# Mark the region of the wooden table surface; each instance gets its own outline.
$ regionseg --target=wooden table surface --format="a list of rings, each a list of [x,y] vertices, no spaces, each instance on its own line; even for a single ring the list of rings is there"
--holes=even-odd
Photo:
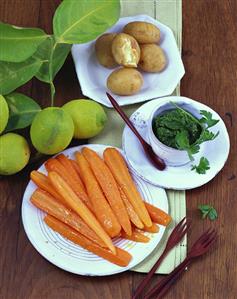
[[[218,112],[225,122],[229,132],[231,141],[231,152],[227,163],[219,175],[206,186],[187,192],[187,215],[193,219],[193,227],[191,233],[187,237],[190,245],[208,226],[215,227],[219,233],[219,240],[215,249],[192,266],[185,274],[176,286],[171,289],[166,298],[219,299],[232,299],[237,298],[237,222],[236,218],[237,204],[236,194],[237,190],[237,161],[236,157],[237,149],[237,97],[237,0],[183,0],[183,48],[182,55],[186,71],[181,87],[181,94],[198,100],[210,106]],[[128,272],[110,277],[94,278],[77,276],[63,271],[48,262],[41,256],[37,252],[29,242],[23,229],[21,218],[21,205],[22,195],[29,179],[30,166],[18,175],[2,178],[0,184],[0,299],[7,299],[68,299],[72,298],[83,299],[129,299],[132,291],[144,276],[133,272]],[[31,26],[40,27],[51,33],[51,19],[54,11],[60,1],[56,0],[0,0],[0,20],[6,22],[22,26]],[[56,102],[58,106],[70,99],[79,98],[81,93],[70,57],[56,78],[56,87],[57,91]],[[35,80],[23,86],[20,90],[38,100],[43,106],[47,106],[49,102],[49,87],[45,84]],[[208,220],[201,220],[196,206],[200,203],[212,203],[218,211],[218,220],[212,223]],[[156,276],[154,282],[161,277]]]

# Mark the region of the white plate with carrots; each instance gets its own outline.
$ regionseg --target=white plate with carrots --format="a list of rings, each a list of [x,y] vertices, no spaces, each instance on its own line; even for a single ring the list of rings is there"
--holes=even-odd
[[[134,174],[130,175],[121,150],[103,145],[84,145],[65,150],[61,154],[46,161],[38,170],[31,173],[31,179],[25,191],[22,206],[22,216],[24,228],[29,239],[37,251],[49,261],[60,268],[75,274],[99,276],[114,274],[128,270],[141,262],[153,251],[160,241],[165,231],[165,227],[172,220],[168,214],[168,203],[165,190],[154,186],[142,180]]]

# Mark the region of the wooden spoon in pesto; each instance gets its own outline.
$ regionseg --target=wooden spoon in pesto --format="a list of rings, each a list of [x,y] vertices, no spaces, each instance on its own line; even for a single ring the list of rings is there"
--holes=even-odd
[[[155,154],[152,148],[143,138],[137,130],[133,124],[126,115],[121,108],[117,102],[110,94],[106,92],[106,94],[109,99],[111,103],[115,109],[119,114],[125,122],[133,132],[136,136],[140,142],[143,147],[144,151],[145,151],[146,155],[150,161],[157,169],[163,171],[166,167],[165,161]]]

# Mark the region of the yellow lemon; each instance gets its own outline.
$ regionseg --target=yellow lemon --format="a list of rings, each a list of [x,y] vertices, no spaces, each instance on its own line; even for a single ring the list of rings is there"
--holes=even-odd
[[[61,108],[55,107],[50,107],[44,109],[37,114],[33,121],[31,126],[30,133],[32,143],[37,150],[41,153],[50,155],[55,154],[65,149],[69,144],[73,136],[74,128],[73,122],[69,114]]]
[[[24,168],[27,164],[29,160],[30,156],[30,150],[27,142],[25,138],[18,134],[12,133],[8,133],[1,136],[0,137],[0,174],[3,175],[9,175],[14,174],[18,172]]]
[[[73,120],[74,126],[74,137],[78,139],[85,139],[93,137],[100,133],[104,126],[107,120],[106,114],[102,106],[98,103],[91,100],[81,99],[73,100],[65,104],[62,108],[69,113]]]

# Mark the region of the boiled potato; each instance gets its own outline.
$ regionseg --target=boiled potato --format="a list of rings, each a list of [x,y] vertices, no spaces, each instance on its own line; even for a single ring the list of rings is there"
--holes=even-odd
[[[112,50],[113,56],[115,60],[117,63],[126,67],[137,67],[140,57],[140,48],[136,40],[131,36],[127,34],[123,33],[119,33],[113,40],[112,45]]]
[[[121,95],[132,95],[138,92],[141,88],[143,84],[143,80],[142,76],[138,70],[131,68],[121,68],[116,70],[111,73],[107,80],[107,85],[108,89],[112,91],[114,94]]]
[[[150,43],[159,43],[160,39],[160,30],[154,25],[150,23],[146,22],[138,21],[128,23],[123,29],[123,32],[128,34],[134,37],[138,42],[139,43],[143,44]]]
[[[165,55],[163,51],[158,45],[154,44],[142,44],[144,45],[140,45],[141,51],[141,55],[139,63],[139,68],[142,70],[146,72],[160,72],[165,68],[166,64],[167,64]]]
[[[111,48],[113,39],[117,35],[112,33],[107,33],[105,34],[104,34],[97,39],[95,45],[95,50],[96,56],[100,64],[108,68],[112,68],[117,66],[117,64],[112,54],[112,50]]]

